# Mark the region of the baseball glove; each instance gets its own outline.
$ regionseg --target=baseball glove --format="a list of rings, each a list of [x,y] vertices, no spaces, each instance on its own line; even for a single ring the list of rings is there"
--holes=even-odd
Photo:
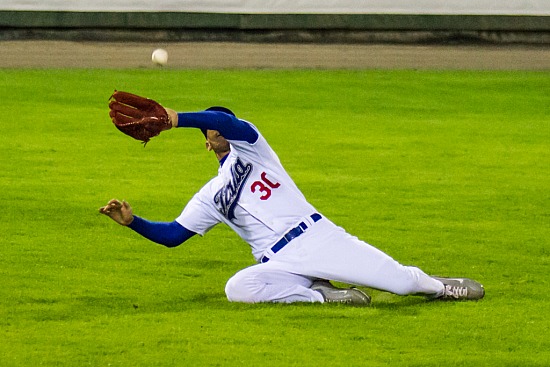
[[[150,99],[129,93],[115,90],[113,94],[109,99],[110,117],[116,128],[125,134],[143,142],[145,146],[150,139],[160,134],[162,131],[170,129],[172,125],[167,112],[165,108],[155,101]]]

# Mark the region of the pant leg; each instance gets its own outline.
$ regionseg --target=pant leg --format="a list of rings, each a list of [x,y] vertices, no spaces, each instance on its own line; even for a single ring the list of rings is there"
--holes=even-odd
[[[349,234],[329,221],[325,219],[320,222],[309,232],[304,233],[303,237],[297,238],[297,245],[300,249],[301,254],[299,262],[294,263],[288,270],[307,276],[338,281],[351,284],[373,288],[401,295],[415,294],[438,295],[442,293],[444,287],[442,283],[432,278],[416,267],[402,265],[387,254]]]
[[[244,269],[235,274],[227,283],[225,289],[226,294],[229,301],[234,302],[254,303],[267,302],[291,303],[294,302],[324,302],[322,295],[320,293],[309,288],[312,284],[312,279],[304,276],[293,274],[285,270],[277,262],[269,262],[262,264],[254,265]]]

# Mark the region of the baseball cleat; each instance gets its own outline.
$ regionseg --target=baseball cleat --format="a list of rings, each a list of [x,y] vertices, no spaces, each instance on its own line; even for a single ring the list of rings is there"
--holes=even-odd
[[[371,298],[364,292],[356,288],[348,288],[344,289],[335,287],[327,280],[318,280],[313,282],[311,289],[321,293],[326,303],[342,303],[346,304],[366,306],[370,304]]]
[[[447,300],[478,300],[483,298],[485,293],[483,285],[471,279],[463,278],[452,278],[432,277],[437,280],[443,283],[445,287],[444,294],[438,297],[438,299]]]

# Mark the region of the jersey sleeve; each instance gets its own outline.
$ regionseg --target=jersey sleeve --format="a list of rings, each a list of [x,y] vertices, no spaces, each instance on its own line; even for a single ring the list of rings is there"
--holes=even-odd
[[[254,144],[257,140],[259,135],[255,128],[251,124],[228,113],[217,111],[203,111],[199,112],[178,113],[178,127],[189,127],[198,128],[202,130],[217,130],[225,138],[229,140],[241,141],[245,141],[250,144]]]
[[[134,219],[128,227],[130,228],[144,237],[152,241],[167,247],[174,247],[178,246],[196,234],[175,221],[171,222],[153,222],[134,215]]]
[[[212,228],[221,221],[216,215],[217,211],[210,203],[206,195],[210,185],[208,184],[200,190],[188,203],[180,215],[176,220],[179,224],[191,231],[203,236]]]

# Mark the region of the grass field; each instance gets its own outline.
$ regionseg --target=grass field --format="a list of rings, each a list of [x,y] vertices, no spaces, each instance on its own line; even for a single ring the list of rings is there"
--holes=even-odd
[[[0,70],[1,123],[0,148],[1,247],[0,266],[0,366],[528,366],[547,366],[550,362],[549,322],[550,148],[550,72],[305,71],[45,70],[5,70]],[[217,170],[217,162],[204,148],[201,132],[181,129],[163,133],[145,147],[115,130],[107,116],[107,101],[114,88],[144,94],[178,110],[196,110],[223,104],[260,128],[310,202],[333,221],[406,264],[417,265],[430,274],[473,277],[485,284],[487,295],[482,301],[454,303],[428,302],[420,297],[401,297],[372,290],[373,304],[369,309],[317,304],[270,305],[231,304],[224,297],[225,282],[237,271],[253,263],[248,246],[227,228],[218,226],[203,238],[197,237],[174,250],[155,245],[96,213],[112,197],[129,200],[137,214],[153,220],[174,220],[189,199]]]

